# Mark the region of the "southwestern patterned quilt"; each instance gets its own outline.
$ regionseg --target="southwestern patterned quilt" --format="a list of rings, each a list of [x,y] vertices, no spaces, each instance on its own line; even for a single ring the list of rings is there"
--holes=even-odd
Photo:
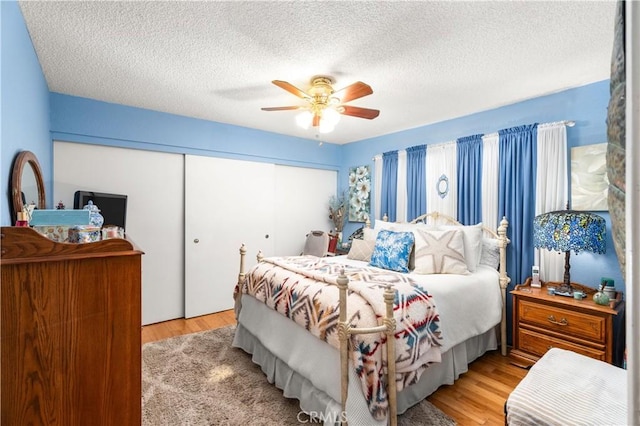
[[[396,291],[394,314],[396,322],[396,382],[398,391],[417,381],[430,362],[440,362],[442,337],[439,326],[439,318],[433,298],[408,275],[369,267],[361,267],[330,262],[311,256],[265,258],[247,273],[245,281],[240,288],[236,286],[234,297],[239,298],[241,293],[249,294],[308,330],[315,336],[339,349],[338,328],[339,310],[337,278],[343,268],[349,280],[347,319],[353,327],[370,327],[380,325],[385,313],[383,293],[386,287],[392,285]],[[381,333],[361,335],[352,335],[350,344],[352,361],[361,380],[365,397],[372,416],[377,419],[385,418],[388,408],[388,401],[383,379],[383,370],[386,364],[386,353],[382,346],[386,341],[386,336]]]

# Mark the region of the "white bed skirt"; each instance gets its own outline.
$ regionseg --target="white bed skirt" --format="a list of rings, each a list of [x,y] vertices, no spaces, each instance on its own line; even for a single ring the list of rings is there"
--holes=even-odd
[[[311,414],[322,415],[326,425],[336,424],[340,419],[340,363],[338,350],[318,339],[302,327],[248,295],[242,295],[242,304],[233,345],[251,354],[253,362],[260,365],[268,380],[284,391],[284,396],[298,399],[302,411]],[[452,384],[460,375],[468,370],[468,364],[486,352],[497,348],[496,330],[492,329],[487,332],[456,345],[443,354],[441,363],[433,364],[424,372],[419,382],[398,393],[398,414],[404,413],[407,409],[421,401],[443,384]],[[364,398],[360,380],[350,368],[349,397],[347,404],[347,419],[350,425],[386,425],[386,420],[377,422],[371,417]]]

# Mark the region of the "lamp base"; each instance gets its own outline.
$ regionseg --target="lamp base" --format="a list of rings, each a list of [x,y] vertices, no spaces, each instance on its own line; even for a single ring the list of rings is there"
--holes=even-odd
[[[555,293],[553,294],[562,296],[573,297],[573,289],[570,284],[562,283],[562,285],[556,288]]]

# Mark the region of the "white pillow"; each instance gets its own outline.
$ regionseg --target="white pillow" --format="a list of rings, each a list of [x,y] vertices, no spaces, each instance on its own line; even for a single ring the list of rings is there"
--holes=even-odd
[[[388,230],[392,230],[391,228],[396,224],[395,222],[391,222],[380,220],[376,220],[374,225],[374,229],[378,231],[383,229]]]
[[[418,229],[429,230],[437,230],[436,226],[419,223],[408,223],[392,223],[391,228],[395,231],[414,232]]]
[[[364,228],[363,231],[363,240],[368,241],[375,241],[377,237],[378,232],[379,231],[371,228]]]
[[[387,222],[380,220],[375,222],[374,230],[377,231],[384,229],[389,230],[396,232],[414,232],[418,229],[431,230],[437,230],[436,226],[422,223],[396,222]]]
[[[462,230],[464,239],[465,256],[469,272],[475,272],[480,261],[482,248],[482,240],[483,236],[482,223],[478,223],[480,224],[467,226],[461,225],[442,225],[438,226],[438,229],[445,230]]]
[[[396,230],[392,228],[395,223],[381,220],[382,219],[375,220],[374,228],[363,228],[363,240],[375,241],[380,230]]]
[[[415,242],[415,266],[414,273],[421,274],[467,274],[469,273],[465,258],[465,251],[463,234],[462,230],[428,231],[418,228],[417,233],[418,236]]]

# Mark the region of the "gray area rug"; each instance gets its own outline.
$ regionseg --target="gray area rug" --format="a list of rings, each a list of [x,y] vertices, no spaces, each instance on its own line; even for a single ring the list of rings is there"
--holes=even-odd
[[[301,414],[297,400],[285,398],[281,390],[269,383],[259,367],[251,361],[251,356],[240,349],[231,347],[235,326],[227,327],[186,335],[145,344],[142,351],[142,426],[179,425],[199,426],[212,425],[281,425],[314,424],[308,418]],[[455,425],[454,421],[426,400],[409,410],[398,419],[400,425]]]

